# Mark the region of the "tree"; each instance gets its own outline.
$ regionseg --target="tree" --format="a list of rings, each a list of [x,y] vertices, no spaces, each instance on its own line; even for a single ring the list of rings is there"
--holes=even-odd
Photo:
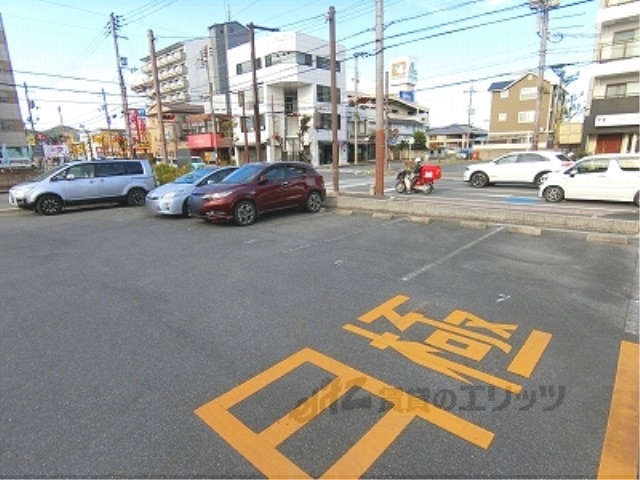
[[[426,150],[426,136],[425,132],[421,131],[415,131],[413,136],[414,138],[413,150]]]
[[[566,64],[557,64],[550,67],[557,76],[559,80],[559,85],[563,93],[556,108],[556,113],[553,128],[554,132],[553,137],[554,148],[559,148],[559,132],[560,126],[563,122],[571,120],[584,112],[584,107],[583,100],[584,92],[568,94],[567,87],[579,78],[579,72],[569,76],[566,70]]]

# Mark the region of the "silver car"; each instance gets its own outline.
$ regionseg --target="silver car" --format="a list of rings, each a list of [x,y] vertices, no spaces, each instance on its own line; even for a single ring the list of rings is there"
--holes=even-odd
[[[103,203],[119,203],[132,206],[140,206],[144,203],[146,193],[157,186],[153,171],[147,160],[133,159],[110,159],[106,160],[80,161],[66,164],[44,173],[28,181],[13,186],[9,192],[9,201],[11,205],[32,210],[43,215],[56,215],[68,206]]]
[[[145,205],[150,212],[156,214],[188,216],[187,203],[189,196],[195,188],[206,185],[218,183],[238,167],[233,166],[221,167],[217,166],[211,167],[208,166],[200,169],[193,170],[171,182],[162,185],[154,189],[147,194]]]

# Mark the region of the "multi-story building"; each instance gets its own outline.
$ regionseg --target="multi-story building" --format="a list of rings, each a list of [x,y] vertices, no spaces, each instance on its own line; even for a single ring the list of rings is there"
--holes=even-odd
[[[516,79],[491,83],[488,89],[491,93],[491,111],[488,136],[488,143],[497,143],[510,144],[512,149],[515,143],[523,148],[530,148],[532,140],[535,114],[537,102],[537,89],[538,75],[529,72]],[[553,83],[544,78],[543,85],[543,92],[541,96],[539,147],[544,148],[552,145],[556,121],[556,117],[560,112],[565,93],[564,89],[557,83]]]
[[[22,119],[17,91],[10,58],[8,45],[2,20],[0,15],[0,163],[31,163],[30,156],[30,151],[28,147],[24,124]]]
[[[329,42],[298,32],[276,32],[255,39],[255,60],[258,91],[259,123],[254,121],[253,71],[250,45],[244,44],[228,50],[227,60],[230,71],[229,80],[229,91],[233,94],[232,115],[240,120],[235,127],[234,140],[238,161],[243,162],[246,157],[244,151],[248,150],[250,161],[259,155],[260,160],[275,161],[283,159],[303,159],[315,165],[332,163],[332,110],[331,97],[330,46]],[[336,49],[336,82],[338,102],[338,163],[347,163],[348,156],[345,93],[346,77],[344,65],[344,48],[338,45]],[[256,135],[256,124],[260,125],[260,134]]]
[[[160,86],[161,100],[163,104],[178,103],[203,103],[208,91],[207,71],[202,60],[202,52],[209,44],[209,40],[205,38],[185,41],[176,43],[156,52],[156,61]],[[146,97],[146,107],[148,111],[154,104],[154,96],[152,70],[150,56],[142,58],[141,76],[136,83],[132,86],[132,90],[137,93],[144,93]]]
[[[596,153],[640,152],[639,128],[640,124],[640,107],[639,103],[640,87],[640,27],[640,0],[600,0],[600,6],[597,17],[598,30],[594,62],[591,67],[591,74],[587,102],[587,109],[583,128],[584,148],[587,152]]]
[[[230,157],[230,136],[223,136],[220,132],[231,109],[231,93],[229,89],[229,76],[227,58],[227,50],[249,42],[248,28],[236,22],[210,25],[208,38],[179,42],[156,52],[156,59],[160,88],[168,156],[195,154],[209,161],[228,161]],[[142,78],[131,88],[138,93],[146,93],[146,107],[149,123],[150,150],[156,156],[160,155],[159,121],[155,105],[151,62],[149,56],[142,59]],[[205,112],[200,115],[193,115],[199,112]],[[212,125],[215,118],[216,126]]]
[[[356,157],[355,152],[356,145],[358,150],[357,160],[364,161],[375,158],[376,152],[376,96],[370,94],[349,92],[348,97],[348,102],[351,107],[349,111],[349,162],[355,161]],[[395,145],[412,141],[416,132],[420,131],[424,133],[429,129],[429,109],[414,102],[402,99],[399,95],[389,95],[385,102],[385,126],[389,145]]]

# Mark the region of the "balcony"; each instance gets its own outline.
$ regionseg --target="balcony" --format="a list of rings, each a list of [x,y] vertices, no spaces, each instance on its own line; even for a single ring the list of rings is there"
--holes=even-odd
[[[612,61],[640,57],[640,41],[636,39],[623,42],[599,45],[597,61],[602,63]]]
[[[224,137],[219,133],[214,134],[212,133],[202,133],[198,134],[189,134],[187,137],[187,142],[190,149],[200,149],[225,148],[231,146],[231,142],[229,137]]]

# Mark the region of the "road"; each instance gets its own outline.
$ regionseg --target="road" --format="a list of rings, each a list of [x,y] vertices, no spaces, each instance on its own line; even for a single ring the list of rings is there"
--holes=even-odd
[[[632,204],[607,202],[579,201],[566,201],[556,204],[551,204],[540,198],[536,187],[527,185],[494,185],[481,189],[471,188],[468,183],[462,181],[462,173],[467,163],[442,164],[443,178],[437,182],[434,192],[427,196],[419,194],[408,196],[395,193],[395,171],[393,166],[386,172],[384,184],[385,196],[396,196],[400,199],[411,198],[412,201],[423,201],[456,204],[462,206],[484,206],[488,208],[518,208],[531,211],[543,211],[555,214],[572,214],[591,215],[595,217],[631,220],[638,220],[638,208]],[[375,182],[375,168],[369,164],[357,167],[344,167],[339,169],[339,189],[340,193],[369,194],[371,185]],[[327,189],[334,192],[330,167],[323,167],[319,169],[324,176]]]
[[[587,242],[578,233],[556,232],[535,237],[510,233],[502,226],[468,230],[446,220],[420,224],[402,218],[387,220],[363,214],[341,215],[334,212],[271,214],[249,228],[210,224],[194,219],[155,218],[140,208],[86,208],[51,217],[28,214],[0,216],[0,239],[4,250],[0,336],[0,477],[178,477],[182,478],[427,477],[637,477],[638,405],[638,242],[616,245]]]

